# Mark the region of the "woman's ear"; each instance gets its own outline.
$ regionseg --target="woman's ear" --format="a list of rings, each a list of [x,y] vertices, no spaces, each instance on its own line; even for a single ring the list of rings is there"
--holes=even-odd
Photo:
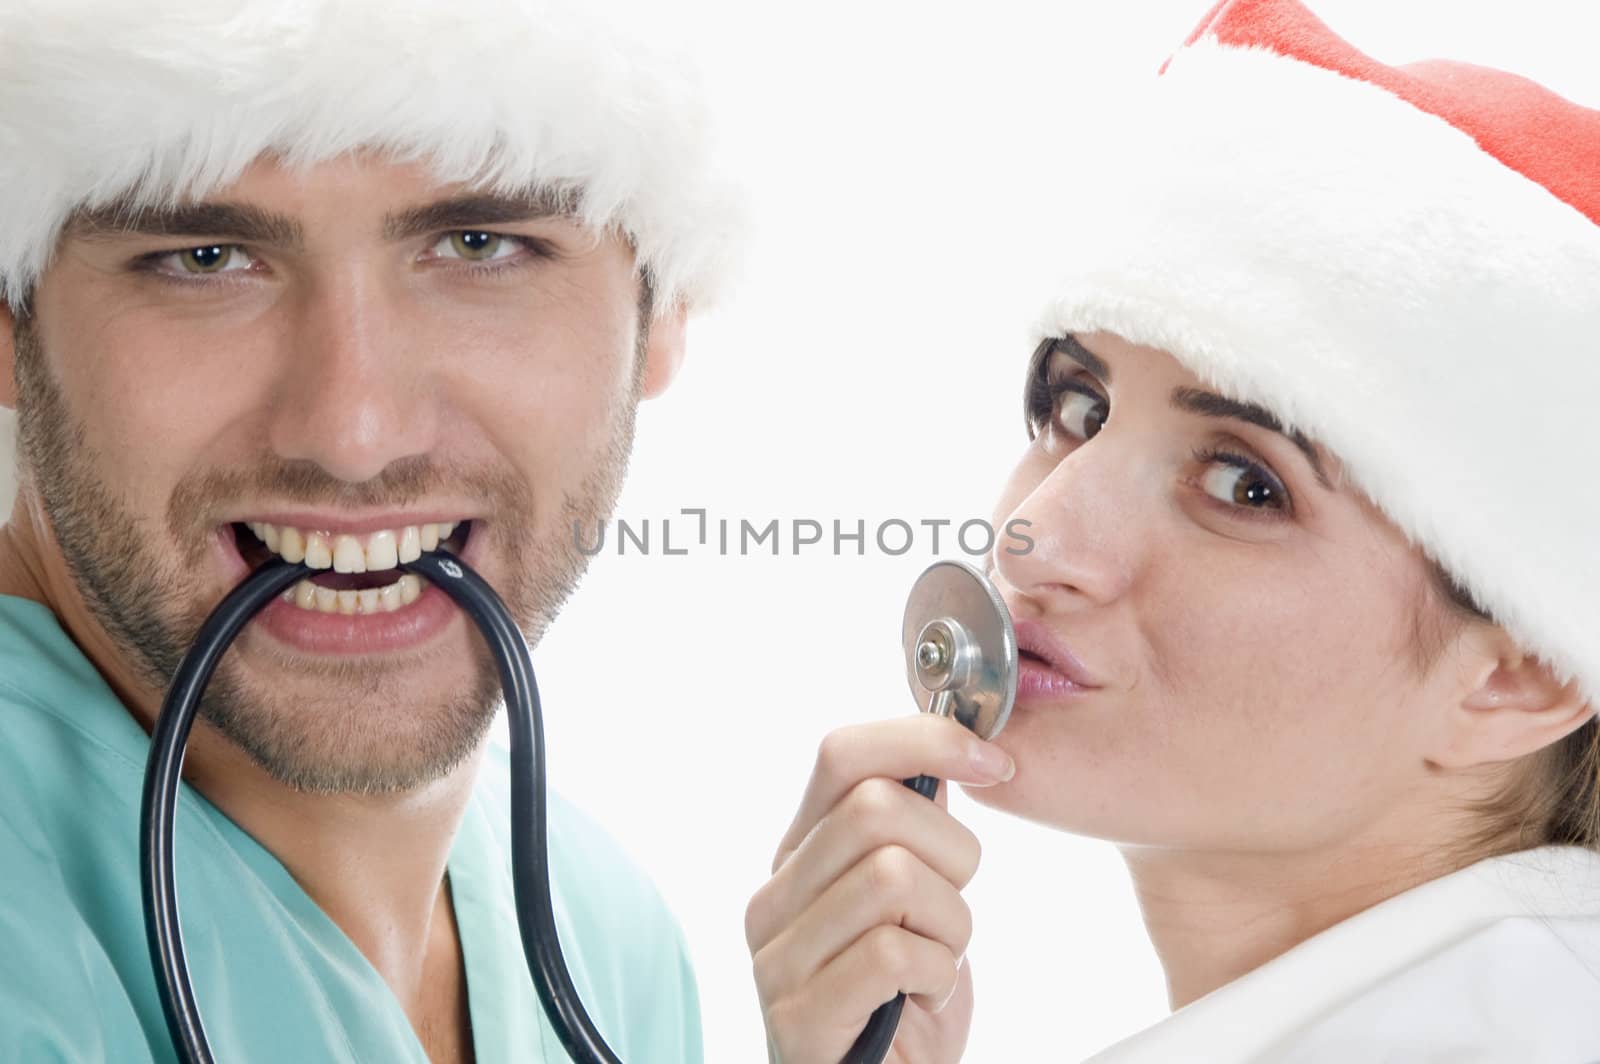
[[[1472,650],[1474,672],[1469,672],[1465,693],[1449,711],[1443,741],[1430,760],[1445,768],[1463,768],[1513,760],[1557,742],[1586,723],[1596,713],[1593,705],[1584,698],[1577,679],[1563,683],[1552,668],[1536,656],[1527,655],[1498,627],[1482,651]]]
[[[685,355],[687,310],[682,304],[676,304],[650,322],[645,354],[645,363],[642,379],[642,397],[648,399],[657,397],[665,391],[677,374]]]

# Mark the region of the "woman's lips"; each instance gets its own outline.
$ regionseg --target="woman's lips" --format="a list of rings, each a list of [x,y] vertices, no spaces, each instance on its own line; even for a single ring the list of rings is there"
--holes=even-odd
[[[1096,689],[1078,684],[1043,661],[1030,655],[1019,655],[1019,666],[1017,688],[1017,703],[1025,703],[1054,701],[1088,694]]]
[[[1019,652],[1018,702],[1056,700],[1083,695],[1101,686],[1059,638],[1040,621],[1018,620],[1013,623]]]
[[[1014,629],[1019,653],[1029,654],[1076,685],[1085,688],[1094,688],[1102,685],[1057,635],[1041,622],[1032,620],[1015,620]]]

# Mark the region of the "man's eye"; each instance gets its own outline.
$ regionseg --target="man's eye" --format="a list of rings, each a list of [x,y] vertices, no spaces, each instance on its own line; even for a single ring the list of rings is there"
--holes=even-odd
[[[253,261],[239,245],[224,244],[199,246],[153,256],[156,267],[167,272],[181,272],[191,274],[214,274],[238,271],[249,268]],[[176,270],[167,267],[170,263]]]
[[[521,242],[515,238],[509,238],[501,234],[482,231],[458,230],[441,237],[432,250],[437,256],[448,258],[454,257],[470,261],[492,261],[509,257],[521,249]]]

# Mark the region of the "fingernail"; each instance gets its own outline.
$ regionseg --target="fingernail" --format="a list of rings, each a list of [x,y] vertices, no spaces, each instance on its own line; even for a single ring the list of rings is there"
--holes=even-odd
[[[1014,761],[1003,749],[992,743],[980,741],[973,746],[972,761],[975,770],[982,776],[1002,782],[1011,779],[1015,772]]]

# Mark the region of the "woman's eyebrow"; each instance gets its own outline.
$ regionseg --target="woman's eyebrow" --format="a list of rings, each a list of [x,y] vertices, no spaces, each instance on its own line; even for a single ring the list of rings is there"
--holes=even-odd
[[[1274,414],[1258,404],[1231,399],[1211,392],[1184,386],[1173,388],[1169,401],[1175,408],[1204,417],[1241,420],[1281,435],[1292,442],[1306,458],[1320,485],[1330,492],[1335,490],[1324,469],[1314,444],[1301,431],[1287,432]],[[1105,361],[1086,349],[1073,337],[1068,336],[1055,341],[1053,349],[1077,362],[1108,386],[1112,382],[1111,370]]]

